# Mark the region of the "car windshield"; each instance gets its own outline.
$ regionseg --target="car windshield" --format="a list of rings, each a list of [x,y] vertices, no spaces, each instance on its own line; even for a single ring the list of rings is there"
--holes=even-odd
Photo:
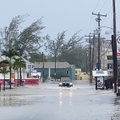
[[[68,77],[62,77],[61,80],[63,82],[71,82],[71,79]]]

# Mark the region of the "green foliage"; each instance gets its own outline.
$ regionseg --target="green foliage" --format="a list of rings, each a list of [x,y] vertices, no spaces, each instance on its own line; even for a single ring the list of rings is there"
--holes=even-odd
[[[18,69],[21,67],[24,68],[26,65],[25,61],[21,58],[14,58],[15,62],[13,64],[13,69],[17,70]]]
[[[63,33],[59,33],[55,39],[55,41],[53,45],[53,41],[52,39],[51,41],[49,36],[48,42],[49,46],[48,44],[48,48],[51,54],[48,56],[48,60],[50,61],[54,61],[55,60],[54,56],[55,58],[55,53],[56,55],[57,62],[58,61],[64,62],[65,61],[71,64],[74,64],[76,67],[81,68],[83,69],[81,70],[86,70],[86,48],[82,46],[82,41],[83,37],[79,36],[78,32],[77,32],[67,40],[65,37],[65,32],[61,32]]]
[[[7,49],[7,51],[11,49],[11,48],[17,51],[18,51],[19,48],[21,50],[21,54],[24,56],[28,56],[31,51],[35,51],[39,50],[40,46],[41,48],[41,43],[42,43],[44,39],[42,38],[45,38],[40,36],[41,31],[46,27],[42,26],[42,21],[41,19],[37,20],[27,27],[22,30],[21,29],[21,25],[20,27],[21,23],[25,20],[23,20],[25,16],[20,16],[20,15],[13,18],[8,27],[3,27],[5,28],[1,29],[0,34],[1,32],[0,36],[2,41],[1,41],[3,45],[2,44],[2,49],[6,51]]]
[[[10,61],[6,60],[4,60],[0,62],[0,73],[4,74],[4,75],[8,73],[9,72],[11,72],[7,70],[7,66],[8,68],[11,64],[10,65]]]
[[[33,23],[22,31],[19,36],[16,46],[16,48],[19,47],[17,48],[21,47],[20,48],[25,50],[29,53],[31,53],[31,51],[37,51],[41,46],[40,42],[41,44],[42,41],[42,37],[38,35],[40,35],[40,31],[45,28],[43,27],[45,26],[40,25],[42,24],[41,20],[42,19],[38,20]]]
[[[18,53],[13,49],[9,49],[8,51],[6,50],[7,51],[3,50],[2,53],[2,55],[8,57],[10,59],[15,56],[18,56]]]
[[[56,38],[54,39],[56,40],[51,40],[51,39],[49,36],[47,39],[48,45],[46,49],[48,49],[51,55],[54,55],[56,51],[57,56],[59,54],[60,54],[62,47],[64,43],[65,35],[65,31],[61,33],[58,33]]]
[[[43,53],[38,53],[34,52],[36,53],[30,53],[30,57],[29,61],[33,63],[36,62],[42,62],[43,61],[42,54]],[[43,55],[44,59],[44,61],[46,61],[46,57],[47,56]]]
[[[13,61],[13,56],[14,58],[17,54],[18,55],[16,51],[14,49],[10,49],[8,50],[4,51],[6,50],[2,51],[2,56],[3,54],[6,58],[5,62],[6,61],[8,61],[9,65],[10,75],[10,84],[11,82],[11,75],[13,63],[12,59]],[[11,83],[10,85],[10,90],[11,88]],[[7,60],[7,58],[8,58],[8,59]]]
[[[2,67],[4,68],[0,69],[0,73],[2,73],[4,75],[10,72],[11,71],[8,71],[6,67]]]
[[[86,60],[88,59],[86,55],[86,48],[83,47],[82,42],[83,37],[81,36],[79,32],[74,33],[70,38],[66,38],[66,31],[64,31],[60,33],[57,34],[56,38],[52,39],[51,38],[49,35],[45,36],[43,36],[41,35],[41,31],[46,27],[42,25],[42,18],[32,23],[28,26],[22,29],[21,28],[21,24],[24,22],[25,16],[22,16],[18,15],[12,19],[9,25],[10,26],[4,27],[5,28],[1,29],[0,34],[1,39],[2,49],[3,50],[2,55],[4,55],[10,59],[10,63],[12,58],[15,54],[19,52],[19,55],[28,59],[32,62],[41,62],[42,60],[42,56],[40,52],[41,47],[45,48],[47,51],[48,55],[44,56],[44,61],[53,61],[55,60],[55,56],[56,54],[57,61],[65,61],[75,65],[77,67],[83,68],[81,69],[84,70],[86,69]]]
[[[4,61],[0,61],[0,67],[7,67],[11,65],[10,61],[8,60],[2,60]]]

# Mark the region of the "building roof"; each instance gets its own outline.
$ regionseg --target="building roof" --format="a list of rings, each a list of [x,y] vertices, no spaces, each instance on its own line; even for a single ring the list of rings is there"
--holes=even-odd
[[[67,62],[56,62],[56,68],[68,68],[72,66]],[[44,68],[55,68],[55,62],[44,62]],[[43,62],[37,62],[35,63],[34,64],[35,68],[43,68]]]

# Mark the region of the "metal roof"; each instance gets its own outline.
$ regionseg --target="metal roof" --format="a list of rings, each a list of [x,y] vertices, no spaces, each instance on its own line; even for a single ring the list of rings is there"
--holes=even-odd
[[[72,66],[67,62],[56,62],[56,68],[68,68]],[[55,62],[44,62],[44,68],[55,68]],[[36,62],[35,64],[34,62],[34,67],[37,68],[43,68],[43,62]]]

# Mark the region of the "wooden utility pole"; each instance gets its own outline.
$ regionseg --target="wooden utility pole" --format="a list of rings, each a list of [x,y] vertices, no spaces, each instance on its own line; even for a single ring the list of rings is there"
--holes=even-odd
[[[57,72],[56,64],[57,54],[56,43],[53,41],[54,49],[54,53],[55,65],[55,69],[54,78],[56,82]]]
[[[95,42],[95,34],[94,32],[93,36],[92,40],[93,38],[92,43],[92,47],[93,45],[92,50],[92,71],[94,68],[94,54]]]
[[[113,73],[114,79],[113,77],[114,81],[114,85],[115,89],[114,91],[116,94],[117,90],[117,83],[116,85],[118,76],[117,72],[117,68],[118,70],[117,65],[117,49],[116,36],[116,9],[115,0],[113,0],[113,31],[112,40],[112,44],[113,58]]]
[[[88,36],[84,36],[89,38],[89,66],[90,78],[90,83],[92,83],[92,54],[91,41],[91,37],[93,37],[89,34]]]
[[[100,39],[100,25],[101,17],[106,17],[108,15],[104,15],[100,14],[100,11],[98,14],[94,13],[92,13],[92,15],[96,15],[97,17],[96,21],[98,22],[98,62],[97,67],[99,71],[101,69],[101,65],[100,54],[100,46],[101,48],[100,42],[101,44]]]

